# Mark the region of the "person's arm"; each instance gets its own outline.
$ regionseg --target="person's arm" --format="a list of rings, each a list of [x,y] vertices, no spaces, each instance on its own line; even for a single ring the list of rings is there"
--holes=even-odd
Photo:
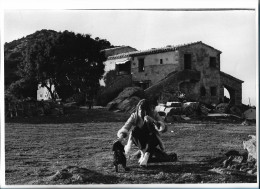
[[[162,132],[166,132],[167,131],[167,127],[162,118],[155,110],[154,113],[154,124],[158,126],[159,126],[159,128],[155,127],[157,131]]]
[[[134,113],[133,112],[122,128],[117,132],[117,136],[120,137],[122,136],[122,133],[125,133],[127,137],[131,128],[135,123],[136,117]]]

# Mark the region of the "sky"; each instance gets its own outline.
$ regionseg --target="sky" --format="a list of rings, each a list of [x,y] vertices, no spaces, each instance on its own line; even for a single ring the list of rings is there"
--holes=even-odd
[[[251,105],[256,105],[256,90],[257,56],[257,30],[256,26],[257,20],[257,15],[255,10],[203,11],[187,11],[177,10],[171,11],[159,10],[155,11],[151,10],[88,10],[48,9],[41,10],[13,9],[4,10],[3,35],[4,42],[9,42],[13,40],[18,39],[42,29],[49,29],[57,31],[62,31],[67,30],[83,34],[91,34],[92,37],[97,37],[108,40],[113,45],[125,45],[133,47],[139,50],[164,47],[168,45],[177,45],[200,41],[222,51],[221,58],[221,71],[222,71],[244,81],[242,88],[242,102],[247,105],[250,99]]]

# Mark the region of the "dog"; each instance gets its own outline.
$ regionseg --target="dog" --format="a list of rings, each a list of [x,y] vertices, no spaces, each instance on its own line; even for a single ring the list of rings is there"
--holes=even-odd
[[[113,164],[115,167],[115,171],[118,172],[118,165],[120,165],[121,164],[125,171],[129,171],[130,170],[126,165],[126,159],[124,147],[122,143],[123,138],[127,137],[126,136],[122,138],[118,138],[118,139],[114,141],[112,148],[113,154]]]

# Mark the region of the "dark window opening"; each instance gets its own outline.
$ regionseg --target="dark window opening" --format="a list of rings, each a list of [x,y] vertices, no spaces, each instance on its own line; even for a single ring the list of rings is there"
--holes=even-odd
[[[201,96],[206,96],[206,91],[205,87],[201,87],[200,92]]]
[[[138,64],[139,72],[144,72],[144,58],[140,59],[138,59]]]
[[[123,64],[116,64],[117,75],[119,75],[130,74],[131,72],[131,65],[129,60],[128,62],[127,62]]]
[[[135,82],[135,86],[137,86],[143,89],[144,90],[148,88],[149,86],[149,82],[145,81],[147,82]]]
[[[160,64],[163,64],[163,59],[160,59]]]
[[[184,54],[184,69],[191,69],[191,54]]]
[[[212,87],[210,88],[211,96],[216,96],[217,92],[217,91],[216,87]]]
[[[216,68],[216,57],[210,57],[210,67],[215,68]]]

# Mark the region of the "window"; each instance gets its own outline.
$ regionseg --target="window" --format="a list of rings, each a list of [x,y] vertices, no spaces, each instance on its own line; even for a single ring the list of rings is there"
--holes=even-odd
[[[216,88],[217,87],[212,87],[210,88],[211,96],[216,96],[217,91]]]
[[[206,96],[206,91],[205,87],[201,87],[200,92],[201,96]]]
[[[215,68],[216,68],[216,57],[210,57],[210,67]]]
[[[184,54],[184,69],[191,69],[191,54]]]
[[[140,58],[142,59],[138,59],[138,64],[139,72],[144,72],[144,58]]]
[[[163,59],[160,59],[160,64],[163,64]]]
[[[129,73],[131,73],[131,62],[129,61],[123,64],[116,64],[117,75],[131,74]]]
[[[144,90],[148,88],[149,88],[149,81],[137,81],[139,82],[134,82],[134,85],[139,87],[143,89]]]

